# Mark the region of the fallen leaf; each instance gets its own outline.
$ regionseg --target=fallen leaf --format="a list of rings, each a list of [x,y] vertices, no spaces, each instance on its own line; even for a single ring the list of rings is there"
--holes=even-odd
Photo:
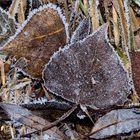
[[[126,101],[129,94],[130,87],[129,80],[127,74],[122,65],[118,56],[111,45],[108,43],[107,36],[107,23],[99,28],[96,32],[88,36],[83,40],[73,44],[66,46],[53,55],[44,70],[43,75],[45,86],[49,91],[71,102],[84,105],[89,106],[93,108],[106,108],[110,107],[114,105],[122,105]]]
[[[132,72],[132,76],[134,84],[136,91],[140,98],[140,52],[136,51],[137,52],[131,52],[130,54],[131,62]]]
[[[61,12],[60,8],[59,8],[52,4],[48,4],[33,11],[32,12],[28,18],[22,25],[22,27],[18,29],[15,35],[11,37],[9,41],[5,44],[1,50],[1,51],[17,58],[18,59],[21,57],[25,57],[27,60],[28,64],[28,68],[23,70],[30,76],[37,78],[40,78],[43,69],[45,64],[49,61],[51,55],[61,47],[63,47],[66,43],[68,39],[68,34],[67,25],[64,17]]]
[[[75,43],[80,40],[84,39],[87,35],[89,35],[91,27],[90,18],[89,16],[87,17],[81,21],[79,25],[74,32],[71,38],[71,43]]]
[[[34,128],[38,130],[40,130],[51,123],[46,120],[45,120],[42,118],[32,114],[30,111],[20,106],[12,104],[0,103],[0,107],[2,107],[7,113],[11,118],[11,120],[13,120],[21,123],[24,124],[29,127]],[[64,139],[64,138],[63,134],[59,131],[57,127],[54,127],[50,129],[46,131],[45,130],[45,134],[46,134],[50,137],[54,137],[52,138],[60,140]]]
[[[120,109],[118,110],[114,110],[108,113],[99,119],[95,124],[95,125],[92,130],[90,136],[91,134],[90,138],[100,139],[124,133],[128,133],[133,131],[140,130],[140,114],[136,114],[134,111],[134,109]]]

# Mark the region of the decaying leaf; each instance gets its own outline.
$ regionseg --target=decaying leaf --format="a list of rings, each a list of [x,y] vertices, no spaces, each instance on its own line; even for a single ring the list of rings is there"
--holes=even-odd
[[[25,72],[30,75],[37,78],[40,77],[45,64],[47,63],[51,55],[61,47],[63,47],[66,43],[68,39],[68,34],[67,25],[64,17],[61,12],[60,8],[59,8],[52,4],[48,4],[48,5],[41,7],[40,8],[33,11],[28,18],[22,25],[22,27],[18,29],[15,35],[10,38],[10,39],[4,46],[1,50],[2,51],[12,56],[14,56],[18,59],[21,57],[25,57],[28,61],[28,69],[24,69]]]
[[[80,40],[84,39],[88,34],[89,36],[91,26],[90,23],[91,25],[90,21],[90,17],[86,17],[85,20],[84,18],[82,22],[81,20],[81,22],[73,34],[71,38],[71,43],[75,43]]]
[[[14,34],[16,31],[16,25],[17,27],[15,20],[11,17],[9,15],[9,13],[8,13],[1,8],[0,9],[0,47],[6,43],[10,36],[14,35]]]
[[[132,72],[132,76],[135,88],[138,95],[140,96],[140,52],[136,51],[138,52],[131,52],[130,55],[131,60]]]
[[[43,75],[45,86],[49,91],[71,102],[84,105],[89,106],[93,108],[106,108],[110,107],[114,105],[122,105],[127,99],[128,94],[130,89],[129,80],[125,71],[119,59],[112,46],[108,42],[107,35],[107,31],[108,25],[106,24],[101,26],[97,31],[81,41],[77,42],[77,43],[66,46],[53,55],[51,59],[46,66]]]
[[[51,123],[47,121],[42,118],[32,114],[30,111],[20,106],[12,104],[0,103],[0,107],[2,107],[7,113],[11,118],[11,119],[26,125],[26,126],[37,129],[38,130],[40,130],[45,127],[45,126],[50,124]],[[48,137],[52,137],[52,138],[60,140],[64,139],[64,137],[62,133],[56,128],[58,127],[54,127],[46,131],[45,132],[46,135],[47,133]]]
[[[120,109],[118,110],[114,110],[108,113],[102,117],[96,122],[94,127],[93,128],[91,132],[92,136],[91,134],[90,138],[100,139],[124,133],[127,133],[138,130],[140,129],[140,114],[135,113],[134,110],[135,109]]]

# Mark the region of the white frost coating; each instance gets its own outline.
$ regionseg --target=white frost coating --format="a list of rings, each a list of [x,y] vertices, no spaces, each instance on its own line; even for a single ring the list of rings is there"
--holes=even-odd
[[[131,48],[130,44],[131,42],[130,33],[131,35],[130,31],[131,29],[131,25],[130,16],[128,4],[128,0],[125,0],[124,2],[125,14],[125,18],[127,22],[127,27],[128,37],[129,39],[128,40],[129,44],[128,42],[128,47]]]
[[[80,105],[80,109],[81,108],[83,112],[87,112],[87,107],[83,105]]]
[[[51,137],[47,134],[44,134],[43,136],[43,140],[49,140],[50,138]]]
[[[79,119],[83,119],[87,116],[84,115],[81,115],[77,114],[77,116]]]
[[[24,21],[20,27],[19,27],[14,35],[10,37],[6,44],[2,47],[4,47],[17,37],[17,35],[21,32],[31,19],[36,13],[50,8],[51,9],[56,10],[62,20],[65,27],[66,34],[67,38],[67,44],[69,40],[69,39],[68,22],[67,24],[65,16],[62,14],[62,10],[58,7],[55,5],[51,3],[49,3],[49,4],[41,6],[37,9],[35,9],[31,12],[30,13],[28,16],[27,20]]]
[[[32,9],[32,2],[33,4],[32,0],[29,0],[29,4]]]
[[[48,100],[47,98],[46,98],[40,98],[37,100],[35,100],[29,104],[44,104],[49,101]]]

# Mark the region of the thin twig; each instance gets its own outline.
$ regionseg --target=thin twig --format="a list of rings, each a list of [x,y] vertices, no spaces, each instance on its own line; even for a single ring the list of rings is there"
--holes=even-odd
[[[33,134],[37,134],[36,133],[45,131],[49,129],[50,129],[58,124],[64,120],[68,117],[69,117],[69,115],[75,111],[77,107],[77,106],[78,105],[74,106],[67,112],[61,117],[57,120],[56,121],[51,123],[40,130],[37,130],[27,134],[20,136],[23,137],[29,137]]]
[[[5,83],[6,79],[5,81],[6,78],[4,70],[4,65],[2,60],[0,60],[0,64],[1,74],[2,85],[4,85],[6,82]]]

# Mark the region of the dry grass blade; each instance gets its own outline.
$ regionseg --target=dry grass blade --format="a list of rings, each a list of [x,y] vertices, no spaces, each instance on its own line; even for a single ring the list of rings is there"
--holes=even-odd
[[[69,24],[69,16],[68,5],[67,0],[65,0],[64,3],[65,10],[66,18],[66,19]]]
[[[134,31],[135,31],[139,29],[140,27],[140,18],[136,16],[136,15],[132,8],[130,7],[129,7],[131,19],[133,32]]]
[[[130,9],[128,2],[128,0],[125,0],[124,2],[125,14],[127,25],[128,40],[128,46],[131,51],[133,51],[135,47],[134,40],[134,35],[132,29],[132,24],[131,26],[132,23],[130,13],[130,11],[129,7]]]
[[[98,5],[97,1],[93,0],[91,0],[90,3],[90,14],[92,21],[92,30],[95,31],[99,26],[99,21],[98,8],[97,10]]]
[[[120,20],[121,26],[122,34],[121,38],[122,36],[122,46],[125,51],[126,47],[128,47],[128,39],[127,26],[125,16],[124,12],[125,14],[124,7],[122,1],[123,0],[117,0],[119,1],[113,0],[113,5],[116,10],[118,13]]]
[[[82,1],[83,0],[79,0],[79,6],[80,8],[84,14],[85,15],[87,16],[88,14],[88,8],[87,10],[85,6]]]
[[[83,0],[84,7],[87,9],[88,9],[88,4],[89,6],[88,0]]]
[[[25,0],[20,0],[18,11],[18,21],[21,25],[24,21],[25,19],[25,14],[27,3],[27,1]]]
[[[0,60],[0,64],[1,74],[2,85],[4,85],[6,82],[6,78],[4,68],[4,64],[2,60]]]
[[[16,12],[17,13],[20,0],[13,0],[11,5],[9,9],[9,14],[12,16],[10,17],[15,17]]]
[[[115,45],[118,47],[120,43],[120,34],[118,24],[118,16],[115,8],[113,6],[112,8],[113,21],[113,25],[114,31],[113,29],[114,35]]]

